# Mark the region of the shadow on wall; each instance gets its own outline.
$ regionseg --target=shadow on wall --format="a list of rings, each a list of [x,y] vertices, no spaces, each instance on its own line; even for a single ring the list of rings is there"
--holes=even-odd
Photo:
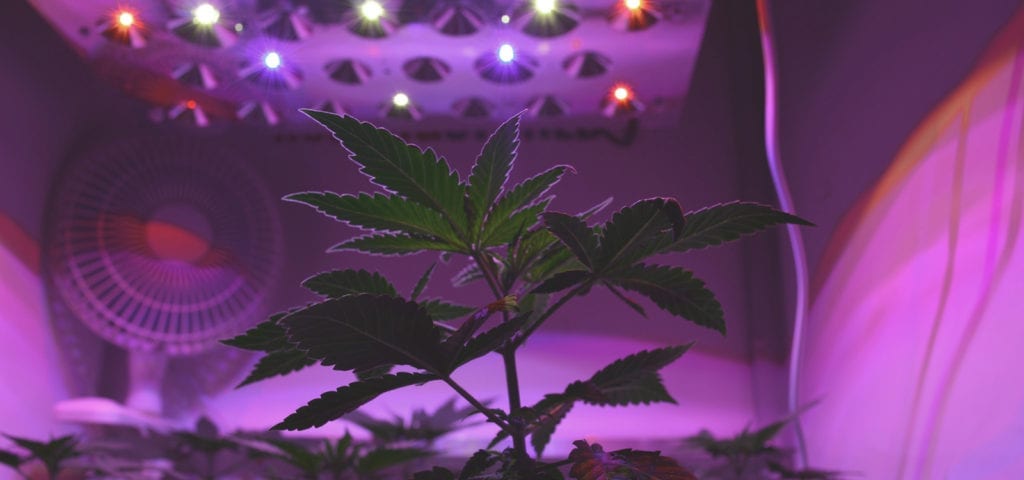
[[[1024,337],[1024,322],[1020,321],[1020,295],[1024,288],[1021,223],[1024,212],[1024,46],[1024,12],[1020,12],[992,45],[973,73],[911,136],[890,168],[839,228],[820,268],[823,274],[812,309],[801,401],[822,400],[819,406],[804,416],[812,463],[861,474],[866,478],[1024,478],[1024,371],[1020,367],[1020,339]]]

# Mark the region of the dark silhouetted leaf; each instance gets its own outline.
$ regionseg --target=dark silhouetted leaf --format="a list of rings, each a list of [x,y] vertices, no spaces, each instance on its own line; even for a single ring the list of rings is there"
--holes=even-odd
[[[0,450],[0,463],[8,466],[13,468],[17,468],[22,462],[20,456],[12,452],[4,450]]]
[[[529,429],[532,433],[530,439],[538,458],[542,456],[543,452],[559,424],[574,406],[575,399],[565,394],[549,394],[536,404],[530,408],[531,423]]]
[[[429,208],[396,195],[371,194],[361,193],[357,195],[339,195],[332,192],[302,192],[286,196],[285,200],[309,205],[326,215],[356,227],[381,232],[391,232],[432,237],[442,241],[458,244],[458,238],[450,225],[440,213]]]
[[[324,393],[319,398],[312,400],[272,428],[276,430],[302,430],[321,426],[329,421],[334,420],[356,409],[384,393],[401,388],[413,385],[422,384],[439,378],[435,375],[424,373],[413,373],[399,372],[349,384],[334,391]]]
[[[422,294],[426,287],[437,264],[435,262],[427,269],[417,282],[414,287],[410,295],[410,298],[415,301]]]
[[[314,476],[320,473],[324,467],[324,458],[312,450],[299,443],[288,440],[277,438],[270,438],[263,441],[275,447],[283,454],[278,456],[291,465],[297,468],[309,476]]]
[[[394,286],[384,277],[378,273],[364,270],[357,270],[347,269],[320,273],[303,281],[302,286],[314,292],[329,298],[335,298],[347,295],[366,293],[397,296],[397,292]]]
[[[702,326],[716,330],[724,335],[726,330],[722,308],[712,292],[706,288],[704,282],[693,277],[693,273],[676,267],[638,264],[602,279],[606,282],[643,294],[649,298],[662,309]]]
[[[570,454],[569,458],[573,463],[569,476],[578,480],[697,480],[693,474],[679,465],[676,461],[657,452],[641,451],[628,449],[609,452],[605,452],[599,444],[590,445],[587,441],[580,440],[573,443],[576,447]]]
[[[781,479],[794,480],[837,480],[842,477],[842,472],[812,469],[794,470],[774,461],[769,461],[766,463],[768,470],[776,473]]]
[[[686,223],[681,234],[663,250],[677,252],[719,245],[779,224],[792,224],[812,226],[813,224],[799,217],[775,209],[769,206],[748,202],[732,202],[704,208],[694,212],[689,212],[685,215]]]
[[[434,320],[442,321],[454,319],[463,317],[475,311],[474,307],[453,304],[444,302],[436,299],[432,299],[422,303],[423,307]]]
[[[421,305],[432,319],[440,321],[449,320],[463,317],[477,310],[472,307],[453,304],[435,299],[422,302]]]
[[[492,204],[501,192],[515,159],[519,141],[518,137],[519,129],[520,115],[515,115],[502,124],[488,139],[479,155],[468,180],[469,184],[467,188],[467,208],[470,213],[470,225],[474,230],[482,224],[485,215],[490,209]]]
[[[572,270],[558,273],[548,279],[532,290],[531,293],[538,294],[551,293],[555,293],[574,286],[586,280],[591,276],[590,272],[579,270]]]
[[[670,234],[669,238],[674,238],[684,229],[684,216],[678,203],[675,199],[653,198],[640,201],[615,213],[607,224],[603,227],[600,238],[600,246],[594,270],[611,271],[628,267],[665,247],[667,238],[662,234]]]
[[[690,348],[692,344],[643,351],[618,360],[595,373],[587,382],[591,387],[588,395],[582,396],[582,400],[587,403],[602,405],[648,404],[654,402],[677,403],[665,390],[658,371],[677,359]]]
[[[465,187],[461,184],[457,173],[452,170],[443,158],[438,158],[431,149],[423,150],[409,144],[386,130],[365,122],[361,122],[349,116],[341,116],[325,112],[305,109],[301,110],[330,130],[351,154],[351,159],[362,167],[360,171],[368,176],[376,183],[413,201],[439,212],[452,224],[464,230],[467,224],[464,208]]]
[[[323,364],[339,370],[364,370],[383,365],[407,365],[433,372],[442,372],[449,362],[443,354],[440,341],[441,333],[427,314],[418,304],[393,297],[380,295],[360,294],[331,299],[291,313],[279,322],[286,330],[289,342]]]
[[[328,251],[333,252],[352,250],[382,255],[403,255],[420,253],[427,250],[463,253],[463,250],[455,249],[448,243],[428,238],[397,234],[375,234],[353,238],[332,246]]]
[[[520,331],[527,317],[525,316],[517,316],[469,340],[466,344],[454,357],[452,369],[456,368],[496,350]]]
[[[394,366],[389,364],[377,366],[367,369],[363,369],[355,370],[354,372],[358,380],[362,381],[382,376],[390,373]]]
[[[413,480],[455,480],[455,476],[454,473],[447,469],[442,467],[433,467],[433,470],[416,472],[413,476]]]
[[[278,313],[273,315],[267,320],[256,325],[242,334],[230,339],[220,342],[226,345],[248,350],[267,352],[287,348],[291,346],[287,341],[284,328],[278,325],[278,321],[286,315],[286,313]]]
[[[500,459],[500,455],[495,452],[487,450],[477,450],[468,460],[463,467],[458,477],[458,480],[469,480],[482,474],[496,463]]]
[[[566,246],[579,261],[588,267],[593,267],[598,246],[598,240],[592,228],[588,227],[584,221],[577,217],[555,212],[546,212],[542,216],[545,227]]]
[[[250,373],[236,388],[239,388],[271,377],[289,374],[315,364],[316,360],[308,357],[305,352],[292,348],[288,348],[268,353],[259,360]]]
[[[434,455],[434,452],[426,449],[416,448],[379,448],[366,453],[359,461],[357,468],[360,472],[367,473],[372,473],[416,460]]]
[[[28,451],[32,457],[40,461],[45,466],[50,478],[56,478],[61,469],[61,465],[66,461],[81,455],[77,448],[79,442],[75,436],[70,435],[54,438],[47,442],[41,442],[19,437],[3,435],[18,446]]]

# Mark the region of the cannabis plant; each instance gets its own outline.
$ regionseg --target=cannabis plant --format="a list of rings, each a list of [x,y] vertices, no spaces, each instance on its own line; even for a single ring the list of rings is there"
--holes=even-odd
[[[702,478],[708,480],[781,479],[825,480],[839,480],[841,476],[840,472],[812,469],[794,469],[786,465],[789,453],[772,443],[775,438],[790,421],[791,417],[770,424],[754,431],[746,427],[739,433],[731,437],[720,438],[705,430],[685,439],[685,443],[703,451],[720,463],[700,473]]]
[[[763,205],[736,202],[685,213],[674,198],[649,198],[616,211],[604,225],[587,222],[606,202],[579,215],[550,211],[548,192],[572,167],[557,165],[509,188],[507,182],[519,143],[519,115],[505,122],[489,137],[467,179],[462,177],[431,149],[423,150],[376,126],[345,116],[307,109],[303,111],[334,134],[360,169],[381,190],[374,193],[344,194],[311,191],[292,194],[285,199],[306,205],[367,233],[340,243],[329,249],[392,256],[438,251],[443,260],[461,256],[471,262],[455,282],[483,281],[491,293],[472,308],[420,297],[431,276],[431,266],[408,295],[402,295],[390,281],[378,273],[361,270],[339,270],[315,274],[302,284],[324,298],[318,302],[276,315],[225,344],[264,353],[243,385],[318,364],[355,373],[358,380],[322,394],[272,427],[279,430],[305,430],[338,419],[388,391],[434,382],[444,382],[500,431],[497,440],[512,439],[506,451],[480,450],[459,474],[440,468],[418,474],[416,478],[562,478],[560,466],[570,466],[569,475],[578,479],[644,478],[685,479],[693,476],[674,461],[655,452],[627,450],[605,452],[600,445],[577,441],[569,459],[548,464],[539,460],[558,424],[578,402],[607,407],[674,401],[663,384],[659,371],[685,353],[690,344],[646,350],[615,361],[588,378],[579,380],[529,406],[521,404],[517,350],[564,305],[598,288],[606,289],[642,315],[645,308],[626,295],[626,290],[648,298],[658,307],[702,327],[725,333],[722,307],[702,281],[683,268],[645,263],[654,255],[718,245],[781,223],[809,224],[802,219]],[[507,385],[508,409],[490,408],[452,377],[457,369],[492,352],[502,357]],[[530,456],[528,440],[537,456]]]

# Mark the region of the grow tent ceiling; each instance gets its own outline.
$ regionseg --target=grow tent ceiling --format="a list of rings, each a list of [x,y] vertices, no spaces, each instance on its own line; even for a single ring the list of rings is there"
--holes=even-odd
[[[216,0],[208,2],[217,9],[216,23],[207,27],[197,26],[193,15],[201,0],[29,0],[95,68],[98,73],[121,88],[164,109],[164,115],[177,116],[184,112],[191,122],[248,119],[272,123],[297,119],[300,107],[340,109],[367,120],[391,114],[416,118],[475,116],[502,118],[529,107],[536,116],[600,116],[617,84],[629,85],[648,118],[677,119],[690,79],[709,7],[708,0],[647,0],[641,13],[631,16],[621,0],[584,0],[557,2],[558,13],[539,19],[529,3],[503,0],[454,1],[442,0],[382,0],[385,11],[381,26],[360,26],[359,5],[345,0]],[[406,111],[391,112],[391,100],[397,92],[405,92],[412,103]],[[506,63],[497,58],[501,44],[513,46],[513,61]],[[264,62],[269,52],[279,53],[280,67],[270,70]]]

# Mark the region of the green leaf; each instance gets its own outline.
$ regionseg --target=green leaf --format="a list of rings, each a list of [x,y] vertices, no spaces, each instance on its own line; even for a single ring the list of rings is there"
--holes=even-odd
[[[442,372],[448,363],[441,348],[441,333],[427,313],[416,303],[389,296],[365,294],[359,294],[328,300],[297,311],[283,318],[280,323],[286,330],[289,342],[323,364],[339,370],[364,370],[387,364],[407,365],[433,372]]]
[[[591,445],[582,439],[573,443],[577,447],[570,453],[569,460],[573,462],[570,472],[570,477],[580,480],[697,480],[693,474],[679,465],[676,461],[657,452],[643,451],[627,449],[610,452],[605,452],[599,443]]]
[[[612,405],[647,404],[657,402],[677,403],[667,392],[659,375],[659,370],[676,360],[693,345],[689,344],[680,346],[661,348],[649,351],[645,350],[618,360],[595,373],[587,382],[587,387],[580,397],[586,403],[598,405]]]
[[[415,285],[413,290],[410,296],[411,300],[417,300],[420,295],[422,294],[425,289],[433,271],[437,265],[435,261],[429,268],[428,268],[420,278]]]
[[[398,465],[434,455],[432,451],[419,448],[379,448],[369,452],[359,460],[357,468],[361,473],[372,473]]]
[[[500,348],[506,342],[519,332],[528,316],[522,315],[513,318],[469,340],[463,348],[456,353],[452,361],[453,366],[452,370],[471,361],[481,357]]]
[[[420,253],[425,250],[429,250],[462,253],[465,251],[451,247],[449,243],[425,237],[396,234],[376,234],[358,237],[344,241],[331,247],[327,252],[334,252],[352,250],[383,255],[403,255]]]
[[[358,381],[323,394],[318,398],[311,401],[273,427],[274,430],[303,430],[321,426],[346,414],[353,411],[384,393],[401,388],[413,385],[422,384],[440,378],[436,375],[425,373],[415,373],[399,372],[362,381]]]
[[[501,192],[516,157],[516,153],[519,143],[519,126],[521,114],[517,114],[506,121],[489,137],[476,161],[468,180],[469,184],[467,188],[467,208],[469,212],[471,229],[475,230],[481,225],[485,215]]]
[[[548,198],[535,205],[526,208],[514,214],[509,218],[495,227],[487,231],[480,241],[481,246],[487,247],[506,244],[511,242],[516,235],[529,229],[538,223],[539,215],[545,211],[552,198]]]
[[[510,222],[514,213],[533,204],[536,200],[540,198],[555,184],[559,181],[566,171],[573,171],[571,167],[561,165],[552,168],[521,183],[513,188],[498,200],[487,216],[480,238],[492,237],[491,231],[506,229],[505,223]]]
[[[694,212],[688,212],[685,216],[686,224],[678,238],[662,250],[679,252],[719,245],[779,224],[792,224],[813,226],[813,224],[799,217],[775,209],[769,206],[747,202],[733,202],[704,208]]]
[[[439,321],[449,320],[463,317],[477,310],[472,307],[448,303],[437,299],[433,299],[421,303],[421,305],[432,319]]]
[[[662,234],[669,233],[673,239],[684,229],[684,219],[682,211],[677,201],[673,199],[655,198],[640,201],[615,213],[610,220],[603,228],[600,237],[600,246],[594,270],[610,271],[631,266],[636,262],[664,248],[666,239]]]
[[[577,217],[555,212],[546,212],[542,216],[545,227],[567,247],[578,260],[586,266],[593,268],[598,246],[598,240],[593,231],[584,221]]]
[[[278,321],[286,315],[285,311],[273,315],[267,320],[256,325],[242,334],[227,340],[222,340],[221,343],[238,348],[255,351],[267,352],[289,347],[283,327],[278,325]]]
[[[348,269],[320,273],[304,280],[302,286],[318,294],[331,298],[363,293],[369,293],[394,296],[398,295],[394,286],[384,277],[376,272],[371,273],[365,270],[356,270]]]
[[[572,270],[558,273],[549,278],[531,291],[533,294],[555,293],[574,286],[586,280],[591,276],[590,272],[581,270]]]
[[[457,173],[452,170],[443,158],[438,158],[431,149],[423,150],[407,143],[387,130],[353,118],[304,108],[302,111],[331,131],[351,154],[351,159],[362,167],[360,171],[371,178],[373,182],[402,196],[441,213],[449,222],[460,230],[465,230],[467,221],[463,205],[466,188],[461,184]]]
[[[346,194],[341,195],[331,192],[301,192],[285,196],[285,200],[305,204],[313,207],[324,214],[353,226],[380,232],[392,232],[435,237],[453,244],[459,244],[457,235],[441,214],[429,208],[396,195],[370,194],[362,193],[355,195]]]
[[[0,463],[16,469],[22,462],[20,456],[12,452],[4,450],[0,450]]]
[[[645,295],[661,308],[675,315],[686,319],[698,325],[714,329],[724,335],[726,330],[722,308],[712,292],[706,288],[704,282],[693,277],[693,273],[676,267],[638,264],[603,279],[604,281]]]
[[[240,388],[247,385],[276,376],[280,376],[295,372],[307,367],[315,364],[316,360],[308,357],[305,353],[294,348],[287,348],[285,349],[273,351],[264,356],[259,360],[250,373],[236,388]]]

